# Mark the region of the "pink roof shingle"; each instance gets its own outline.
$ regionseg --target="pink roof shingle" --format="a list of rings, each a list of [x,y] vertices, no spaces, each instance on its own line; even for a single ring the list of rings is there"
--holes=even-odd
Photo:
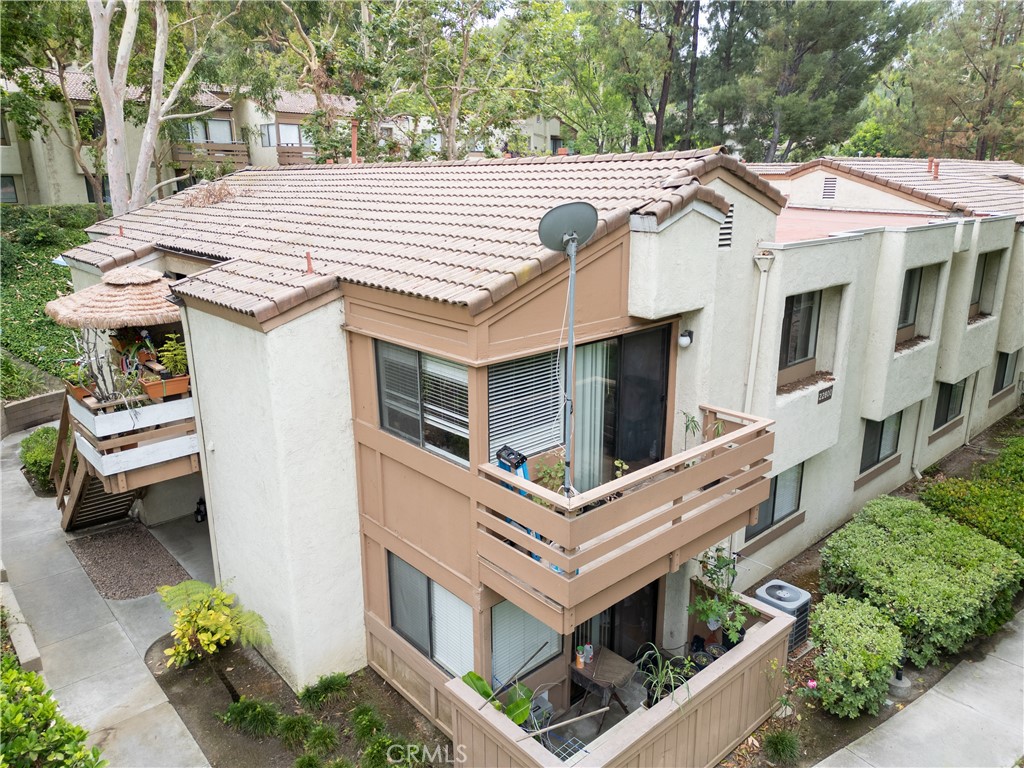
[[[223,179],[233,193],[228,199],[209,205],[186,205],[189,190],[89,228],[93,234],[113,236],[69,251],[65,256],[105,268],[130,260],[129,252],[146,243],[159,250],[185,252],[225,262],[177,283],[173,291],[181,297],[202,299],[251,316],[262,322],[280,313],[283,306],[320,295],[345,281],[468,307],[475,315],[525,282],[561,262],[565,255],[544,249],[537,236],[538,220],[553,206],[576,199],[592,203],[600,214],[595,239],[628,223],[630,214],[650,215],[661,221],[698,199],[727,213],[728,203],[698,179],[719,166],[748,182],[781,208],[785,201],[778,191],[717,149],[687,152],[523,158],[509,160],[361,165],[313,165],[245,169]],[[307,274],[306,252],[311,253],[314,275]],[[107,254],[100,243],[110,244],[114,252]]]

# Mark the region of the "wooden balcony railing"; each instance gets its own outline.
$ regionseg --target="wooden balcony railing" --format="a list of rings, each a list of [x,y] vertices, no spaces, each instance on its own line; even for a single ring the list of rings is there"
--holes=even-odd
[[[277,157],[279,165],[307,164],[314,162],[315,155],[315,151],[313,147],[301,146],[283,146],[279,145],[277,148]]]
[[[481,581],[506,596],[525,585],[560,607],[565,617],[561,630],[567,634],[573,627],[572,609],[646,567],[648,580],[678,568],[687,559],[756,520],[758,505],[767,497],[774,439],[771,421],[705,405],[704,434],[712,438],[702,444],[569,499],[489,464],[478,466],[481,488],[477,489],[477,544]]]
[[[191,165],[195,163],[212,162],[222,164],[231,164],[237,167],[244,167],[250,163],[248,145],[244,142],[231,142],[229,143],[193,143],[177,144],[171,147],[171,158],[173,163],[180,165]]]

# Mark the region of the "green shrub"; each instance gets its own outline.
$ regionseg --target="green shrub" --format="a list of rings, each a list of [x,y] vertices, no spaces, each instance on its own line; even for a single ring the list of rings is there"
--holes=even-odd
[[[901,630],[909,658],[920,667],[937,660],[940,653],[959,651],[967,641],[979,634],[990,634],[1012,616],[1012,602],[1024,576],[1024,563],[1019,555],[967,527],[931,513],[921,502],[882,496],[868,503],[851,522],[831,536],[821,552],[821,583],[823,590],[865,599],[885,613]]]
[[[903,644],[899,629],[878,609],[866,602],[830,594],[825,597],[812,612],[810,623],[811,634],[822,653],[815,659],[815,669],[818,677],[816,690],[823,709],[837,716],[855,718],[865,711],[873,715],[877,714],[888,693],[888,681],[903,654]]]
[[[42,488],[49,490],[53,488],[49,476],[57,445],[57,428],[50,426],[37,428],[20,442],[20,457],[27,470]]]
[[[952,478],[929,486],[921,494],[921,500],[931,509],[968,526],[1024,556],[1024,484],[1015,484],[1003,479],[988,479],[971,481],[958,478]]]
[[[303,708],[311,710],[321,710],[326,704],[338,701],[349,685],[349,677],[344,673],[337,673],[329,675],[321,676],[317,682],[302,689],[298,695],[298,699]]]
[[[793,730],[783,728],[771,731],[764,737],[763,746],[765,754],[769,761],[776,764],[787,765],[795,764],[799,758],[799,738]]]
[[[388,734],[384,733],[377,736],[362,753],[360,764],[362,768],[385,768],[402,764],[393,762],[388,751],[397,752],[399,750],[391,750],[392,745],[401,744]]]
[[[352,717],[353,733],[358,743],[363,747],[369,743],[378,735],[385,732],[386,724],[371,704],[361,704],[354,709]]]
[[[45,389],[42,379],[37,373],[19,364],[12,358],[5,354],[0,354],[0,398],[7,401],[15,401],[29,397]]]
[[[0,688],[0,731],[2,735],[2,764],[14,768],[35,768],[43,766],[78,768],[101,768],[106,765],[98,747],[88,748],[84,745],[88,735],[86,730],[69,722],[59,713],[56,702],[38,674],[22,670],[14,656],[4,656],[2,660],[2,684]]]
[[[328,724],[320,723],[313,727],[304,743],[304,748],[306,752],[321,756],[325,756],[337,748],[339,739],[337,730]]]
[[[242,696],[239,701],[231,703],[221,717],[222,722],[242,732],[255,737],[261,737],[274,734],[278,731],[279,721],[281,717],[279,710],[274,704]]]
[[[278,726],[278,736],[284,745],[293,750],[299,748],[309,735],[315,724],[314,720],[308,713],[291,716],[285,716],[280,719]]]
[[[5,237],[0,237],[0,276],[5,282],[14,277],[25,256],[25,250],[23,246]]]
[[[305,753],[296,759],[294,763],[294,768],[323,768],[324,764],[322,758],[316,754]]]
[[[325,768],[356,768],[355,764],[346,758],[344,757],[339,757],[326,764]]]
[[[1017,485],[1024,485],[1024,437],[1013,437],[1005,440],[1005,447],[994,461],[984,465],[979,471],[979,478],[987,480],[998,480]]]

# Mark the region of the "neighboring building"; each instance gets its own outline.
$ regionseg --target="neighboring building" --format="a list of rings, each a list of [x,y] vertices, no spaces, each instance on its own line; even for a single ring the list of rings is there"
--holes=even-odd
[[[253,101],[243,98],[231,99],[228,93],[206,90],[196,97],[199,107],[215,110],[187,124],[187,139],[177,142],[159,141],[157,148],[157,163],[150,169],[150,186],[185,174],[191,177],[177,183],[176,190],[184,189],[192,183],[191,175],[208,171],[229,172],[253,165],[286,165],[311,162],[312,150],[300,127],[301,122],[316,109],[313,94],[285,92],[279,97],[274,116],[263,113]],[[4,115],[0,120],[3,127],[0,173],[4,202],[48,205],[92,202],[93,192],[70,150],[58,136],[34,133],[26,138]],[[74,101],[84,106],[92,102],[94,86],[91,75],[81,72],[66,72],[69,92]],[[143,127],[127,122],[129,184],[135,170]],[[355,105],[352,99],[331,97],[341,115],[352,115]],[[57,125],[63,106],[54,103],[47,105]],[[166,196],[175,190],[161,188],[156,196]],[[66,128],[58,127],[62,137],[68,139]]]
[[[845,521],[866,499],[896,487],[1016,407],[1024,330],[1022,222],[1012,213],[935,221],[870,211],[834,221],[832,238],[818,220],[790,225],[780,191],[724,153],[700,152],[246,170],[226,178],[227,196],[187,192],[90,228],[97,240],[66,253],[79,290],[113,267],[134,261],[188,276],[174,285],[189,350],[196,437],[188,449],[201,465],[216,572],[267,620],[275,643],[266,655],[294,687],[325,673],[370,665],[475,757],[524,766],[560,763],[450,678],[471,670],[501,684],[540,647],[524,678],[560,708],[571,698],[569,663],[573,647],[587,638],[629,658],[648,640],[668,649],[686,646],[696,626],[686,613],[697,554],[721,541],[740,554],[741,589]],[[784,653],[789,620],[760,605],[746,640],[711,675],[691,680],[692,706],[669,701],[633,714],[586,746],[594,761],[713,765],[772,711],[775,695],[764,669]],[[536,224],[550,207],[581,198],[599,209],[599,230],[579,253],[576,333],[575,496],[570,500],[498,468],[496,452],[506,444],[528,456],[531,478],[556,461],[562,433],[560,384],[568,270],[564,256],[539,245]],[[618,479],[616,460],[630,465]]]

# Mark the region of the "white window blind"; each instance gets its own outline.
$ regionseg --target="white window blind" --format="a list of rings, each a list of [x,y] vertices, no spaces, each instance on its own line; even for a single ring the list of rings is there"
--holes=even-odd
[[[207,125],[208,141],[214,143],[231,143],[232,137],[231,124],[229,120],[221,119],[209,119]]]
[[[561,379],[560,352],[554,351],[493,365],[488,369],[488,400],[489,458],[494,463],[496,451],[506,444],[528,456],[553,448],[561,442],[563,429],[563,399]]]
[[[274,124],[260,124],[261,140],[261,146],[266,147],[272,147],[276,145],[276,128]]]
[[[881,459],[887,458],[895,454],[897,450],[900,430],[901,418],[901,413],[897,413],[885,419],[881,433],[879,457]]]
[[[299,125],[293,124],[279,123],[278,127],[281,145],[294,146],[298,146],[301,142],[300,138],[301,134]]]
[[[496,689],[510,680],[513,674],[547,641],[546,646],[520,674],[527,673],[559,654],[562,649],[562,638],[558,633],[511,602],[506,600],[491,608],[492,638],[492,686]]]
[[[432,618],[433,659],[453,675],[460,676],[473,669],[473,632],[472,611],[470,606],[435,582],[430,582]]]
[[[777,521],[797,510],[799,506],[803,464],[799,464],[778,475],[776,484],[775,507],[774,519]]]
[[[383,427],[419,444],[420,440],[420,401],[418,359],[417,352],[384,342],[377,342],[378,369],[381,405],[381,422]]]
[[[468,372],[465,366],[424,354],[421,358],[423,416],[426,423],[464,437],[468,437]]]

